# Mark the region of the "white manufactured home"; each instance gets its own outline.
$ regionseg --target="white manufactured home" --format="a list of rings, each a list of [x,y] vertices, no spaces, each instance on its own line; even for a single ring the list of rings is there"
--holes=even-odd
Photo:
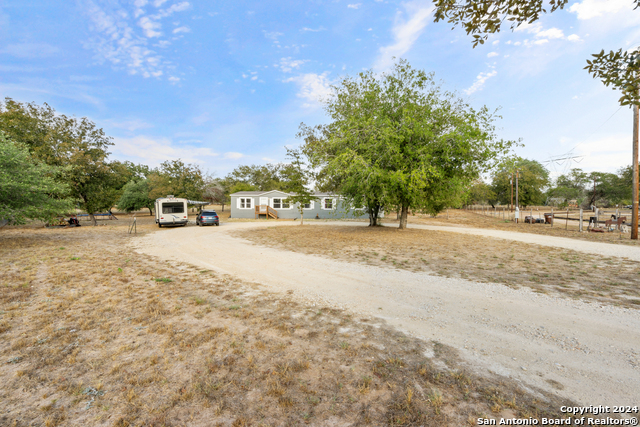
[[[188,210],[187,206],[188,200],[184,198],[176,198],[171,195],[164,198],[157,198],[155,204],[155,221],[160,228],[164,225],[178,225],[185,226],[188,222]]]
[[[293,194],[277,190],[272,191],[242,191],[231,194],[231,218],[263,218],[267,219],[272,218],[276,219],[283,218],[295,219],[300,217],[299,206],[287,202],[287,198]],[[316,192],[312,195],[317,199],[304,206],[303,215],[305,219],[367,219],[368,215],[365,209],[356,209],[344,203],[340,196],[329,193]]]

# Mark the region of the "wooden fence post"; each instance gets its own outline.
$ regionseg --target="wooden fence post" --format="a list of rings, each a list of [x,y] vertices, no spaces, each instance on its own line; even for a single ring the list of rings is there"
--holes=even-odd
[[[583,210],[584,209],[580,208],[580,217],[579,228],[579,232],[583,232]]]

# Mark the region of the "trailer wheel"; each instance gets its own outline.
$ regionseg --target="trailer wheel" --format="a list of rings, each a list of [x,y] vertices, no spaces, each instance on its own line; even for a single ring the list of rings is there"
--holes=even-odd
[[[158,227],[161,228],[162,226],[162,224],[158,223]]]

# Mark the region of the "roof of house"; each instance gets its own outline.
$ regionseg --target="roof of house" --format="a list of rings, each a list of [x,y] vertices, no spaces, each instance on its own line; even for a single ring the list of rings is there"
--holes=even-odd
[[[284,191],[278,190],[272,190],[268,191],[242,191],[230,194],[230,196],[259,196],[274,192],[278,192],[290,195],[294,193],[289,193]],[[326,192],[313,192],[312,195],[317,197],[328,196],[335,196],[335,194]]]

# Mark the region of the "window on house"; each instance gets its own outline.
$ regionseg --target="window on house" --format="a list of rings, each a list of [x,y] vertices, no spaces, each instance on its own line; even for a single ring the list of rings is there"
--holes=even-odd
[[[276,209],[281,209],[282,205],[282,199],[278,198],[274,198],[273,201],[273,208]]]
[[[333,199],[329,198],[325,198],[327,199],[324,199],[324,209],[333,209]]]
[[[252,208],[252,199],[250,198],[241,198],[239,199],[240,203],[240,208],[243,209],[248,209]]]
[[[284,200],[282,202],[282,209],[289,209],[290,207],[290,203]]]
[[[307,203],[303,205],[303,208],[306,209],[311,209],[311,203]]]

